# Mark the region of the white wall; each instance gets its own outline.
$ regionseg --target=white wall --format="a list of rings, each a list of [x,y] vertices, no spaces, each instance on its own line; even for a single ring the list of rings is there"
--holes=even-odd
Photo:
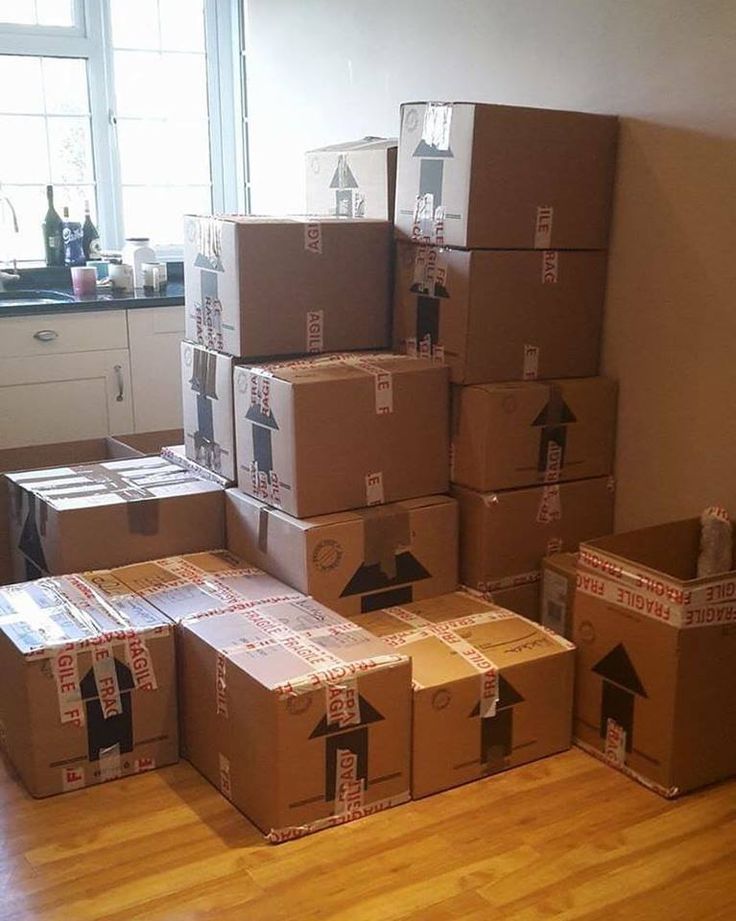
[[[705,503],[724,502],[736,516],[736,263],[736,0],[363,0],[246,0],[249,28],[247,59],[253,205],[255,212],[303,210],[303,150],[368,134],[396,134],[399,102],[412,99],[461,99],[609,112],[624,115],[610,262],[604,364],[621,382],[618,458],[618,526],[623,528],[697,512]]]

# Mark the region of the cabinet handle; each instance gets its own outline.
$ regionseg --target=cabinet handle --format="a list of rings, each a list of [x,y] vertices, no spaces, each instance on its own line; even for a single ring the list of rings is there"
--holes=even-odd
[[[122,366],[118,364],[114,366],[114,371],[116,375],[118,386],[118,393],[116,397],[116,402],[122,402],[124,398],[124,383],[122,371]]]
[[[33,334],[34,338],[39,341],[46,342],[53,341],[57,339],[59,335],[57,331],[49,329],[40,330]]]

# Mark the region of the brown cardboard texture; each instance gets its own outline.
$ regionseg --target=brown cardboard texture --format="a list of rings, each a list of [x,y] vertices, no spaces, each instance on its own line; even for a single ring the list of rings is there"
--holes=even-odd
[[[617,384],[608,378],[586,378],[556,381],[488,384],[452,388],[453,414],[451,437],[451,479],[458,484],[480,491],[490,491],[542,484],[553,477],[563,481],[611,474],[612,469],[616,422]]]
[[[233,367],[237,360],[232,357],[184,340],[181,345],[182,400],[185,454],[188,459],[232,483],[236,477],[236,469],[233,394]]]
[[[572,614],[577,574],[577,553],[556,553],[542,559],[542,574],[539,600],[541,624],[568,638],[572,637]]]
[[[412,795],[417,798],[564,750],[570,746],[574,665],[574,649],[569,642],[550,633],[522,617],[463,591],[359,616],[354,621],[388,642],[396,651],[411,655],[414,687]]]
[[[176,762],[178,758],[177,707],[174,641],[171,627],[164,617],[140,598],[129,598],[112,607],[80,576],[67,576],[14,585],[0,590],[0,722],[2,745],[30,792],[39,797],[81,788]]]
[[[192,764],[275,843],[355,819],[407,800],[410,793],[411,666],[409,660],[367,633],[309,598],[260,606],[256,612],[228,612],[181,623],[182,679],[181,691],[187,754]]]
[[[618,125],[615,117],[565,111],[470,103],[409,102],[402,105],[397,177],[396,228],[407,239],[469,248],[602,249],[607,245],[615,165]]]
[[[614,483],[610,476],[493,493],[482,493],[454,486],[451,493],[459,501],[460,519],[460,574],[462,583],[478,590],[492,592],[507,585],[539,578],[542,557],[552,552],[577,550],[579,542],[610,533],[613,527]]]
[[[429,496],[386,505],[299,520],[235,489],[226,492],[226,528],[228,548],[238,556],[251,562],[345,616],[452,591],[457,587],[457,503],[447,496]]]
[[[385,353],[353,353],[235,369],[236,448],[238,460],[238,489],[298,517],[308,517],[447,492],[449,465],[449,424],[447,368],[436,362]]]
[[[186,216],[184,263],[186,298],[186,338],[231,355],[251,358],[357,349],[386,348],[390,338],[391,225],[386,221],[339,218],[280,218],[236,216]]]
[[[442,357],[449,365],[452,382],[465,384],[497,381],[584,377],[598,374],[607,256],[602,252],[466,251],[397,243],[394,303],[394,348],[414,355]]]
[[[496,605],[521,615],[536,623],[540,623],[539,592],[539,579],[516,583],[495,589],[489,595],[490,600]]]
[[[62,574],[123,564],[177,553],[210,549],[224,544],[224,494],[222,489],[158,457],[143,457],[69,467],[50,468],[6,475],[11,487],[10,525],[15,576],[18,581],[48,574]]]
[[[397,139],[368,137],[355,141],[335,144],[306,152],[306,212],[311,215],[329,215],[356,218],[375,218],[393,222],[396,183]]]
[[[700,519],[687,519],[584,543],[581,547],[573,614],[573,637],[578,645],[574,734],[581,747],[666,797],[672,797],[736,774],[736,565],[728,572],[705,578],[696,578],[700,536]]]

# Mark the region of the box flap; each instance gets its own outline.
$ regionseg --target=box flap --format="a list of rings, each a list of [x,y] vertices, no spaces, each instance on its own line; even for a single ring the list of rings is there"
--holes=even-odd
[[[389,149],[398,147],[398,138],[364,137],[365,138],[325,146],[307,151],[307,154],[354,152]]]
[[[250,365],[247,370],[271,376],[295,384],[320,382],[326,380],[347,379],[382,373],[394,374],[422,371],[438,367],[438,363],[430,359],[418,358],[387,352],[352,352],[350,353],[335,353],[312,358],[279,361]]]

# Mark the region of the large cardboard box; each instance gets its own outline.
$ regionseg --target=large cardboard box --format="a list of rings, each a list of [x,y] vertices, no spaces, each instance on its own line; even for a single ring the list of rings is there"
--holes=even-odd
[[[231,356],[209,349],[197,344],[184,341],[181,345],[181,365],[184,441],[186,458],[233,482],[236,477],[236,469],[233,394],[233,370],[236,360]]]
[[[607,246],[618,126],[616,117],[562,111],[470,103],[409,102],[402,105],[397,177],[396,228],[407,239],[471,248],[602,249]]]
[[[465,592],[458,592],[362,615],[354,620],[412,659],[414,693],[413,722],[412,795],[417,798],[564,750],[570,746],[575,647],[522,617]]]
[[[447,368],[436,362],[383,353],[355,353],[235,369],[236,452],[238,459],[238,488],[297,517],[307,517],[447,492],[449,468],[449,424]]]
[[[552,477],[562,481],[606,475],[612,472],[616,424],[617,384],[609,378],[587,378],[556,381],[485,384],[452,388],[451,481],[479,491],[490,491],[543,484]]]
[[[581,541],[609,534],[613,528],[614,482],[609,476],[493,493],[482,493],[456,486],[450,492],[459,501],[460,521],[460,574],[462,583],[478,590],[490,592],[539,578],[542,557],[552,552],[575,551]]]
[[[393,222],[396,183],[397,139],[368,137],[355,141],[336,144],[308,151],[306,155],[306,210],[308,214],[341,216],[352,218],[375,218]]]
[[[696,578],[700,533],[699,519],[689,519],[587,542],[581,546],[573,615],[573,638],[578,646],[574,733],[578,745],[664,796],[672,797],[736,774],[736,563],[729,572],[706,578]]]
[[[176,680],[174,644],[170,623],[157,611],[140,598],[130,598],[113,607],[79,576],[67,576],[14,585],[0,590],[0,741],[33,796],[45,796],[107,781],[175,762],[178,758]]]
[[[465,384],[501,381],[594,376],[598,371],[606,272],[606,253],[600,252],[464,251],[399,243],[397,247],[394,304],[394,348],[412,354],[441,357],[449,364],[452,382]]]
[[[568,638],[572,636],[572,614],[577,574],[577,553],[556,553],[542,559],[542,577],[540,583],[540,620],[543,625]]]
[[[224,491],[213,483],[201,479],[159,457],[140,457],[72,467],[61,467],[7,474],[10,487],[10,527],[15,578],[19,581],[47,574],[63,574],[118,565],[157,557],[218,547],[224,544]]]
[[[185,240],[186,338],[223,352],[248,358],[387,347],[390,337],[391,226],[387,221],[334,218],[278,218],[235,216],[207,217],[187,216],[185,220]]]
[[[227,612],[181,623],[182,686],[185,743],[189,761],[276,844],[398,804],[410,798],[411,666],[409,659],[311,599],[304,598],[259,606],[257,612]]]
[[[448,496],[429,496],[381,506],[304,519],[295,518],[233,488],[226,493],[226,527],[227,545],[236,555],[251,562],[345,616],[453,591],[458,585],[457,557],[458,525],[457,503]]]

